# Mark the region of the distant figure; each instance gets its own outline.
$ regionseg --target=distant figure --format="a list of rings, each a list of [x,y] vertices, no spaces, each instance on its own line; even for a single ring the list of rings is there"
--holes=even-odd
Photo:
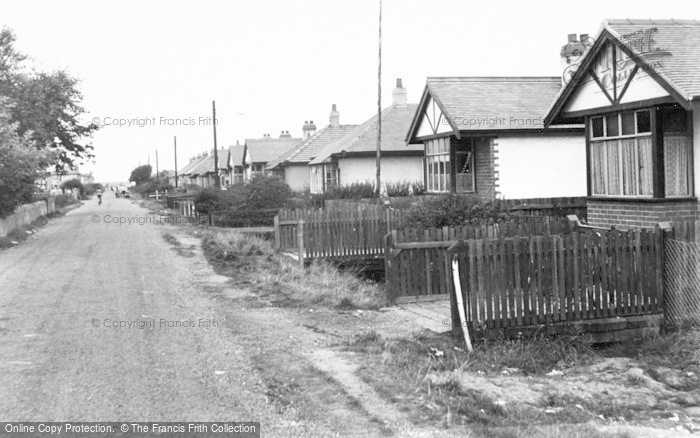
[[[102,201],[102,193],[103,193],[102,189],[97,189],[96,193],[98,198],[98,205],[101,205]]]

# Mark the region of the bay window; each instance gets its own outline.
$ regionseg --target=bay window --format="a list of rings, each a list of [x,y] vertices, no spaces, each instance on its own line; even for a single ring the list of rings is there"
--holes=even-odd
[[[450,138],[439,138],[425,141],[425,155],[426,190],[432,192],[449,192],[451,188]]]
[[[589,142],[590,186],[592,196],[643,198],[654,196],[654,167],[663,175],[663,194],[660,187],[656,196],[666,197],[689,196],[690,192],[691,167],[690,160],[690,137],[688,133],[686,111],[664,108],[655,115],[652,109],[626,111],[600,116],[591,117],[589,121]],[[654,139],[657,139],[657,148],[661,148],[660,154],[654,152]],[[656,130],[652,129],[652,117],[656,117]],[[663,156],[663,164],[659,161]]]

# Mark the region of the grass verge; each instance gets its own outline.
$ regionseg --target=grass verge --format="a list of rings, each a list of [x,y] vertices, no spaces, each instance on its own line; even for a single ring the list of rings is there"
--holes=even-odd
[[[269,242],[258,237],[233,230],[208,230],[195,232],[202,238],[202,247],[208,259],[218,273],[231,277],[238,286],[244,287],[280,306],[302,306],[317,305],[347,309],[352,308],[377,309],[386,303],[386,293],[380,285],[360,279],[350,273],[340,271],[328,263],[316,262],[303,270],[296,261],[276,253]]]
[[[478,343],[470,355],[463,348],[462,342],[446,334],[439,335],[428,332],[410,338],[386,339],[374,332],[360,334],[344,340],[344,348],[362,355],[361,376],[379,393],[409,415],[418,424],[430,424],[440,427],[468,426],[478,436],[561,436],[626,436],[618,433],[604,433],[588,426],[601,421],[645,421],[652,417],[665,418],[700,399],[695,368],[698,362],[700,334],[696,331],[688,333],[673,333],[640,342],[593,347],[574,338],[564,337]],[[631,389],[633,377],[629,369],[610,370],[599,366],[627,354],[627,362],[642,365],[641,377],[650,382]],[[618,391],[623,387],[643,398],[651,393],[659,402],[649,406],[643,404],[646,400],[636,399]],[[561,370],[566,371],[567,377],[561,377]],[[599,371],[591,372],[598,365]]]

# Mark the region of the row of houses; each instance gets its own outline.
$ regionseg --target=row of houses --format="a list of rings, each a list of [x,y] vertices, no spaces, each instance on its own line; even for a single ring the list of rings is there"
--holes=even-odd
[[[406,90],[398,78],[391,105],[382,111],[381,182],[422,182],[428,193],[466,193],[510,199],[587,196],[590,222],[599,225],[649,226],[664,220],[694,219],[699,216],[696,194],[700,189],[700,173],[694,173],[695,164],[700,165],[700,135],[693,135],[700,127],[700,22],[693,20],[605,20],[595,37],[571,35],[561,51],[562,75],[551,77],[428,77],[418,104],[408,103]],[[360,124],[341,124],[339,111],[333,104],[328,125],[318,130],[313,122],[303,124],[303,138],[293,138],[285,131],[277,138],[249,139],[218,153],[222,186],[249,179],[255,173],[280,175],[293,189],[308,188],[316,194],[333,186],[374,180],[378,115]],[[193,159],[180,173],[183,182],[209,187],[214,182],[212,153]]]

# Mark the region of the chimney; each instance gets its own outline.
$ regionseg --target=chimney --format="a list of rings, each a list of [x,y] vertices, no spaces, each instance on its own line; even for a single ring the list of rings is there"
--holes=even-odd
[[[305,121],[305,122],[302,129],[303,129],[303,139],[306,139],[312,136],[316,133],[316,127],[313,122],[314,121]]]
[[[291,138],[291,134],[290,136],[289,131],[281,131],[280,137],[278,138],[282,139],[287,138]]]
[[[339,118],[339,112],[337,111],[336,104],[333,104],[332,107],[329,118],[331,127],[336,128],[340,127]]]
[[[569,83],[579,66],[587,47],[582,42],[577,40],[577,34],[569,34],[567,40],[567,44],[563,46],[560,53],[562,69],[562,87]],[[582,41],[586,41],[588,38],[588,34],[581,34]]]
[[[407,103],[407,93],[406,89],[402,85],[402,79],[397,77],[396,83],[396,87],[393,91],[393,104],[397,106],[405,106]]]

